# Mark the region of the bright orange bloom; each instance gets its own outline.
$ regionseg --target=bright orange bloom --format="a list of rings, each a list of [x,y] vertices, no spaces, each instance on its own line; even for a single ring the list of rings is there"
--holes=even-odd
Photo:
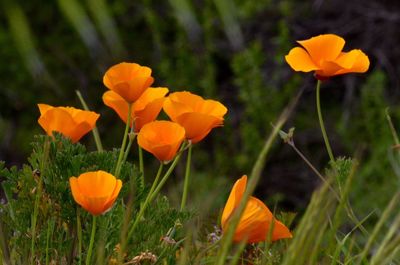
[[[273,222],[273,229],[271,237],[271,240],[274,241],[285,238],[291,238],[292,235],[287,227],[282,223],[275,219],[271,212],[264,203],[255,197],[251,196],[248,201],[239,223],[236,229],[233,240],[235,242],[239,242],[246,239],[248,243],[254,243],[266,240],[268,235],[270,232],[270,227]],[[234,184],[222,214],[221,225],[224,232],[228,230],[229,220],[235,210],[239,205],[246,188],[247,182],[247,176],[243,176]]]
[[[38,122],[48,135],[52,135],[53,131],[56,131],[71,139],[75,143],[81,139],[84,135],[92,130],[95,126],[96,122],[100,115],[94,112],[90,111],[86,111],[78,109],[71,107],[55,107],[45,104],[38,104],[41,115],[38,120]]]
[[[150,87],[154,80],[151,76],[151,69],[147,67],[141,66],[135,63],[126,63],[125,62],[115,65],[108,69],[103,78],[103,82],[106,87],[111,90],[117,93],[128,102],[132,103],[137,100],[148,87]]]
[[[142,127],[146,124],[150,122],[155,120],[162,108],[165,99],[165,95],[168,93],[168,89],[160,87],[161,88],[148,88],[141,96],[138,100],[133,103],[131,113],[131,121],[135,123],[133,123],[135,132],[139,132]],[[113,91],[108,91],[103,94],[103,102],[114,110],[125,123],[127,122],[128,112],[128,103],[118,94]]]
[[[368,57],[361,50],[357,49],[352,50],[349,52],[341,52],[346,42],[343,38],[333,34],[327,34],[314,37],[307,40],[299,41],[297,42],[305,48],[297,47],[290,50],[289,54],[285,56],[287,63],[296,71],[308,72],[315,71],[315,74],[318,79],[323,80],[332,76],[350,73],[363,73],[367,71],[370,63]]]
[[[143,126],[138,135],[138,143],[140,147],[151,153],[159,160],[165,162],[172,160],[175,156],[179,148],[185,137],[185,129],[177,123],[169,121],[153,121]]]
[[[183,92],[176,92],[169,95],[164,103],[164,110],[172,121],[176,122],[185,128],[186,134],[186,138],[192,141],[192,143],[196,143],[203,139],[213,128],[223,125],[224,120],[223,116],[227,113],[227,109],[224,105],[217,101],[211,100],[205,100],[199,96],[185,91]]]
[[[99,171],[82,173],[78,178],[72,176],[69,180],[72,193],[74,200],[87,211],[94,215],[99,215],[109,210],[112,206],[118,196],[122,186],[122,181],[116,178],[112,175],[104,171]]]

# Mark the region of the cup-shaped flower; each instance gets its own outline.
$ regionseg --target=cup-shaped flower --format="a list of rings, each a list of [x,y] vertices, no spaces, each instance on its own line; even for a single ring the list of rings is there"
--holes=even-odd
[[[132,103],[137,100],[148,87],[150,87],[154,80],[151,74],[151,69],[147,67],[134,63],[128,63],[124,62],[113,66],[107,70],[103,78],[103,82],[106,87],[111,90],[117,93],[128,102]]]
[[[144,125],[156,119],[163,106],[165,96],[168,92],[168,89],[163,87],[158,88],[154,88],[150,87],[142,94],[138,100],[133,103],[131,110],[131,117],[132,125],[134,125],[134,131],[139,132]],[[128,103],[120,95],[113,91],[108,91],[103,94],[103,102],[108,106],[114,110],[125,123],[127,122],[128,114]]]
[[[333,34],[324,34],[305,40],[297,42],[303,47],[296,47],[290,50],[289,54],[285,56],[287,63],[296,71],[308,72],[315,71],[315,77],[321,80],[327,79],[332,76],[350,73],[363,73],[367,71],[370,63],[367,55],[358,49],[351,50],[350,52],[341,52],[346,42],[343,38]]]
[[[156,158],[162,162],[167,162],[173,159],[175,156],[185,137],[185,129],[177,123],[169,121],[153,121],[144,125],[138,134],[138,143],[140,147],[153,154]]]
[[[203,139],[213,128],[223,125],[224,118],[223,117],[227,112],[227,108],[219,102],[214,100],[206,100],[197,95],[185,91],[183,92],[176,92],[169,95],[165,101],[163,108],[171,120],[178,123],[185,128],[186,134],[186,138],[194,143],[196,143]]]
[[[247,243],[254,243],[264,241],[270,236],[271,240],[274,241],[285,238],[291,238],[292,235],[288,228],[282,223],[276,220],[272,213],[264,203],[255,197],[251,196],[248,201],[239,223],[235,231],[233,239],[234,242],[239,242],[243,240],[247,240]],[[221,225],[224,232],[228,229],[230,219],[235,210],[239,205],[246,188],[247,182],[247,176],[244,176],[236,181],[232,189],[222,214]],[[271,225],[273,225],[273,230],[271,231]]]
[[[122,181],[115,178],[112,174],[99,170],[101,171],[87,172],[82,174],[78,177],[71,177],[69,181],[73,197],[77,204],[78,204],[93,215],[99,215],[104,213],[110,209],[118,196],[122,186]]]
[[[87,111],[70,107],[55,107],[45,104],[38,104],[41,115],[38,120],[38,122],[48,135],[52,135],[54,131],[56,131],[71,139],[75,143],[81,139],[84,135],[92,130],[95,126],[96,122],[100,115],[96,113],[91,111]]]

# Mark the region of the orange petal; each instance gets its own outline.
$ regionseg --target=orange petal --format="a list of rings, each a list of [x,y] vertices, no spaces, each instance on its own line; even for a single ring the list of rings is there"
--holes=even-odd
[[[203,139],[209,133],[211,129],[222,125],[223,121],[221,118],[215,117],[210,115],[194,112],[189,113],[185,113],[177,117],[177,122],[185,128],[186,134],[186,138],[191,140],[193,144],[196,143]]]
[[[113,109],[118,115],[125,124],[127,122],[129,103],[117,93],[111,90],[104,93],[102,98],[105,105]],[[133,110],[132,112],[132,118],[133,116]]]
[[[87,197],[110,198],[115,188],[116,184],[116,178],[112,175],[104,171],[97,171],[95,172],[89,172],[81,174],[78,179],[78,183],[80,191]]]
[[[332,34],[326,34],[313,37],[307,40],[299,41],[297,42],[301,45],[306,49],[312,60],[315,64],[319,65],[323,61],[334,61],[340,54],[345,44],[344,39],[336,35]]]
[[[64,110],[59,108],[52,108],[48,110],[38,119],[38,122],[48,135],[52,135],[53,131],[56,131],[63,134],[64,136],[69,137],[70,137],[71,131],[76,127],[76,123],[75,122],[67,111]]]
[[[122,181],[118,179],[116,182],[116,185],[112,194],[108,199],[108,200],[103,207],[103,212],[105,212],[111,208],[117,198],[120,191],[122,187]]]
[[[54,107],[47,104],[37,104],[39,108],[40,114],[42,115],[50,109],[54,108]]]
[[[223,229],[226,227],[228,219],[229,219],[234,210],[239,204],[244,192],[245,192],[246,187],[247,183],[247,176],[243,175],[240,179],[236,181],[232,189],[225,206],[222,214],[221,221],[221,225]]]
[[[296,71],[308,72],[311,71],[319,69],[319,68],[312,60],[310,56],[304,49],[299,47],[294,47],[296,48],[291,49],[288,55],[284,56],[286,61],[290,66],[290,67]]]
[[[86,198],[87,202],[86,209],[84,206],[84,209],[94,215],[99,215],[105,212],[104,207],[107,203],[108,197],[88,197]]]
[[[168,88],[163,87],[159,87],[155,88],[151,87],[147,89],[133,105],[134,112],[135,111],[140,111],[144,109],[147,105],[148,104],[157,99],[164,98],[165,96],[168,92]]]
[[[86,208],[87,203],[85,198],[82,194],[79,188],[78,181],[79,180],[75,177],[71,177],[69,180],[70,185],[72,193],[74,199],[78,204],[84,208]]]
[[[168,161],[172,159],[175,155],[179,147],[183,141],[185,136],[185,129],[177,123],[168,121],[156,121],[145,124],[142,128],[138,134],[138,143],[142,148],[156,156],[160,161]]]
[[[202,104],[197,108],[199,109],[195,109],[195,111],[217,117],[223,118],[223,116],[227,113],[228,109],[221,103],[217,101],[213,100],[204,100]]]
[[[350,72],[361,73],[365,73],[368,69],[370,64],[368,56],[360,50],[356,49],[346,53],[341,53],[341,55],[334,61],[344,69],[339,70],[336,74],[342,74]]]

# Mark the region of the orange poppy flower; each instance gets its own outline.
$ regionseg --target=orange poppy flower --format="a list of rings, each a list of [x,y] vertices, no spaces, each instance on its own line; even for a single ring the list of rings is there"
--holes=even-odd
[[[233,242],[239,242],[246,239],[248,243],[254,243],[266,240],[268,235],[270,232],[270,227],[273,222],[273,229],[271,237],[271,240],[274,241],[285,238],[291,238],[292,235],[287,227],[282,223],[275,219],[272,213],[264,203],[255,197],[251,196],[248,201],[239,223],[234,234]],[[235,210],[239,205],[247,184],[247,176],[243,176],[234,184],[222,214],[221,225],[224,232],[228,229],[229,220]]]
[[[41,115],[38,120],[38,122],[48,135],[52,135],[53,131],[56,131],[71,139],[74,144],[81,139],[84,135],[92,130],[95,126],[96,122],[100,115],[96,113],[91,111],[87,111],[70,107],[55,107],[45,104],[38,104]]]
[[[290,50],[289,54],[285,56],[287,63],[296,71],[308,72],[315,71],[315,77],[321,80],[327,79],[332,76],[350,73],[363,73],[367,71],[370,63],[368,57],[361,50],[357,49],[352,50],[349,52],[341,52],[346,42],[343,38],[333,34],[327,34],[314,37],[307,40],[298,41],[298,43],[305,48],[297,47]]]
[[[168,93],[168,89],[160,87],[161,88],[149,88],[142,94],[138,100],[133,103],[131,113],[132,121],[134,121],[134,131],[139,132],[142,127],[146,124],[150,122],[155,120],[162,108],[165,99],[165,95]],[[114,110],[125,123],[127,122],[128,112],[128,103],[118,94],[113,91],[108,91],[103,94],[103,102]]]
[[[72,176],[69,180],[70,185],[73,197],[77,204],[78,204],[93,215],[99,215],[109,210],[112,206],[118,196],[122,186],[122,181],[116,178],[112,175],[104,171],[99,171],[82,173],[78,178]]]
[[[169,121],[155,121],[145,124],[138,134],[138,143],[140,147],[151,153],[159,160],[165,162],[172,160],[175,156],[179,148],[185,137],[185,129],[177,123]]]
[[[185,128],[186,134],[186,138],[192,141],[192,143],[196,143],[203,139],[213,128],[223,125],[224,120],[223,116],[227,113],[227,109],[224,105],[217,101],[211,100],[205,100],[199,96],[185,91],[183,92],[176,92],[169,95],[165,101],[163,108],[171,120],[178,123]]]
[[[141,66],[135,63],[128,63],[125,62],[115,65],[108,69],[103,78],[103,82],[106,87],[111,90],[117,93],[128,102],[132,103],[137,100],[146,89],[153,83],[154,79],[151,75],[151,69],[147,67]]]

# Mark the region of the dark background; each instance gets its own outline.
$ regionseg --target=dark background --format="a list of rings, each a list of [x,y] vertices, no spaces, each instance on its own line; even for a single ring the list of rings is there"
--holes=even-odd
[[[304,1],[289,0],[277,1],[230,0],[110,1],[100,0],[16,1],[2,0],[0,16],[0,158],[9,166],[23,164],[30,152],[33,135],[43,133],[37,122],[39,115],[37,103],[81,107],[74,91],[79,89],[92,109],[101,114],[98,127],[106,148],[119,147],[124,125],[112,110],[103,105],[101,98],[106,89],[102,83],[102,77],[107,68],[122,61],[135,62],[152,68],[156,86],[166,86],[172,91],[188,90],[204,97],[216,99],[224,103],[229,109],[224,127],[216,129],[194,149],[193,173],[195,182],[204,187],[221,185],[227,193],[232,182],[243,174],[249,174],[263,142],[279,114],[301,88],[305,90],[285,129],[296,126],[295,143],[318,169],[324,168],[328,160],[319,128],[315,107],[315,80],[311,73],[296,73],[284,62],[284,55],[300,40],[326,33],[336,33],[346,40],[345,52],[354,48],[362,49],[369,57],[371,62],[370,70],[365,74],[352,74],[335,77],[323,84],[322,93],[323,111],[334,154],[338,156],[351,156],[358,150],[361,154],[361,163],[356,180],[356,189],[353,195],[355,208],[362,214],[367,214],[373,209],[382,207],[399,184],[395,156],[391,148],[393,141],[385,116],[385,109],[389,107],[395,126],[399,123],[399,113],[400,5],[399,1],[358,0]],[[256,193],[266,201],[289,210],[298,210],[304,208],[319,180],[291,148],[278,141],[271,153]],[[92,138],[89,134],[80,141],[92,150],[96,149]],[[179,184],[183,170],[183,163],[172,185]],[[147,165],[153,163],[152,156],[146,156]]]

